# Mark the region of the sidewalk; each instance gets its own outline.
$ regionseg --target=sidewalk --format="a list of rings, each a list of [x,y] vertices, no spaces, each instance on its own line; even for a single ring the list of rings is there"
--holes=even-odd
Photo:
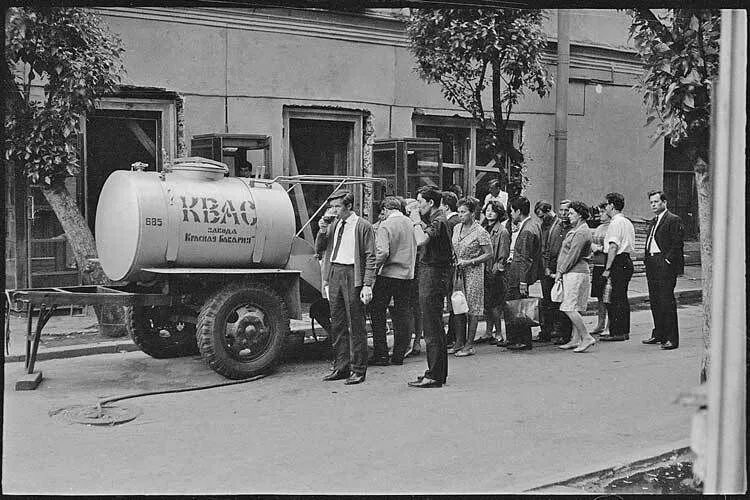
[[[37,360],[66,358],[97,354],[136,351],[138,349],[128,337],[112,339],[99,335],[96,316],[90,307],[85,315],[60,315],[52,317],[43,330]],[[675,294],[679,305],[701,302],[702,289],[701,270],[700,266],[686,266],[684,275],[678,278]],[[10,321],[10,346],[4,357],[6,362],[23,362],[25,349],[26,319],[24,315],[12,314]],[[632,310],[648,308],[648,289],[645,275],[635,275],[629,284],[629,298]],[[311,322],[305,310],[302,320],[291,320],[291,328],[292,332],[305,332],[306,342],[314,341],[311,329]],[[540,297],[541,293],[540,284],[536,283],[530,288],[530,295]],[[596,311],[596,299],[590,299],[587,311]],[[316,334],[325,337],[325,331],[316,324]]]

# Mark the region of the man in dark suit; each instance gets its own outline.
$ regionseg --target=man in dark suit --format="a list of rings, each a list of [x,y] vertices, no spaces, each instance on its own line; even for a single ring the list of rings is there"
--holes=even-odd
[[[365,328],[365,305],[371,301],[373,296],[372,287],[375,280],[375,238],[372,225],[352,211],[354,196],[349,190],[337,190],[327,200],[336,213],[336,218],[331,225],[322,217],[319,222],[320,229],[316,239],[316,252],[324,255],[323,277],[324,285],[328,284],[331,313],[332,344],[335,355],[333,371],[324,377],[325,381],[346,379],[346,385],[364,383],[367,366],[367,334]]]
[[[554,213],[549,202],[542,200],[535,205],[535,213],[542,222],[541,227],[541,249],[540,280],[542,291],[542,299],[540,303],[540,327],[539,342],[549,342],[553,337],[557,337],[555,343],[559,345],[567,343],[571,339],[572,329],[572,324],[566,314],[559,311],[560,303],[551,301],[551,291],[555,281],[552,275],[556,270],[558,256],[564,240],[567,234],[572,228],[569,223],[568,216],[570,200],[561,201],[559,207],[559,216]]]
[[[667,199],[663,192],[657,190],[648,193],[651,208],[656,216],[651,222],[645,248],[645,262],[650,304],[654,325],[651,338],[641,341],[645,344],[661,344],[662,349],[669,350],[678,348],[679,342],[678,321],[674,291],[677,276],[684,273],[684,259],[683,250],[684,230],[681,218],[667,210]]]
[[[520,196],[509,202],[510,212],[513,222],[519,225],[519,230],[511,235],[511,255],[508,260],[510,264],[506,273],[506,301],[527,297],[529,287],[538,279],[541,260],[541,228],[530,216],[530,202],[526,197]],[[531,327],[516,324],[507,316],[506,323],[508,344],[507,349],[516,351],[532,349],[532,336]]]

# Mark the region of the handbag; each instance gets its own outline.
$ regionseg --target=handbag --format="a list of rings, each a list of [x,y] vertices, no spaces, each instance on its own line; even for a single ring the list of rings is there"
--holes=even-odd
[[[452,294],[451,295],[451,304],[454,314],[466,314],[469,310],[468,304],[464,290],[464,284],[463,273],[457,270]]]
[[[551,301],[554,302],[559,303],[563,302],[564,297],[564,293],[563,284],[562,280],[556,280],[552,288],[550,293]]]
[[[527,297],[529,298],[515,299],[506,301],[506,315],[507,320],[518,326],[523,327],[540,326],[540,315],[539,311],[540,299],[537,297]]]

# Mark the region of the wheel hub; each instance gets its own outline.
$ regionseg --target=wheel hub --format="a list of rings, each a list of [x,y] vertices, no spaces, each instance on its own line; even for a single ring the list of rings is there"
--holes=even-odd
[[[259,309],[249,306],[242,306],[235,311],[237,317],[236,321],[227,325],[228,342],[234,353],[240,357],[252,355],[268,340],[269,330],[265,322],[265,314]]]

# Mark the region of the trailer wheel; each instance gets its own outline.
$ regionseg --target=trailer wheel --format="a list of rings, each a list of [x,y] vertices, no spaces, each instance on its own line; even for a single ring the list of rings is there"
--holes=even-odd
[[[284,300],[270,287],[261,283],[233,282],[220,289],[208,298],[199,314],[197,332],[198,344],[202,357],[213,370],[227,378],[236,379],[247,378],[272,369],[281,357],[289,330],[289,317]]]
[[[186,308],[154,307],[126,307],[128,329],[134,343],[146,354],[157,359],[165,359],[197,354],[199,352],[196,337],[195,313]]]

